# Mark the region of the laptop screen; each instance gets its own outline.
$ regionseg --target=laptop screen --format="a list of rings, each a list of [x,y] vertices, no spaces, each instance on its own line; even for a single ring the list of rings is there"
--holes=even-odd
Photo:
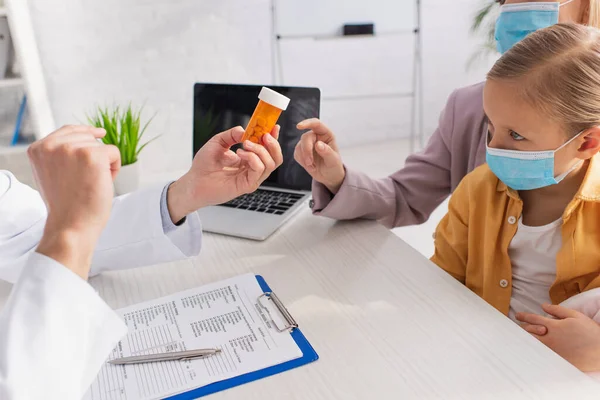
[[[193,148],[194,154],[212,137],[218,133],[239,125],[245,128],[247,125],[258,102],[258,96],[262,86],[246,85],[211,84],[196,83],[194,87],[194,105]],[[312,180],[310,176],[294,159],[294,150],[303,132],[296,128],[297,123],[308,118],[318,118],[320,109],[320,91],[316,88],[270,86],[268,87],[282,94],[291,100],[287,110],[283,112],[277,123],[281,126],[279,141],[281,146],[284,160],[282,165],[263,183],[267,186],[297,190],[310,190]]]

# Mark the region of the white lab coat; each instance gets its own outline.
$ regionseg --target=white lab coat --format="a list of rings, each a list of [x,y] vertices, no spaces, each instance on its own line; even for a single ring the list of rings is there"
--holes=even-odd
[[[164,233],[160,209],[161,196],[165,185],[158,186],[115,198],[110,219],[97,245],[92,264],[91,276],[107,270],[115,270],[167,262],[198,254],[201,246],[201,226],[197,213],[190,215],[184,225],[166,234]],[[0,279],[15,283],[30,253],[34,251],[42,236],[46,218],[46,207],[39,193],[18,181],[13,175],[5,171],[0,171]]]
[[[17,181],[12,174],[0,170],[0,279],[15,283],[7,303],[0,316],[0,399],[80,399],[92,382],[107,356],[126,331],[124,323],[100,298],[88,283],[54,260],[34,252],[41,238],[46,216],[46,208],[38,193]],[[160,209],[160,202],[164,185],[115,198],[110,220],[99,242],[93,260],[92,273],[166,262],[198,254],[201,246],[201,225],[196,214],[190,215],[183,225],[165,234]]]

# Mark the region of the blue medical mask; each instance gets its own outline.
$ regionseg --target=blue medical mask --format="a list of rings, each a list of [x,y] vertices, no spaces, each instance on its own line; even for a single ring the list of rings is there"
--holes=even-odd
[[[560,182],[570,173],[578,167],[583,160],[576,164],[567,171],[559,176],[555,177],[554,172],[554,157],[555,153],[566,146],[581,135],[582,131],[557,149],[553,151],[519,151],[491,148],[486,144],[486,160],[489,167],[494,174],[505,184],[509,187],[515,190],[532,190],[556,184]]]
[[[537,30],[551,26],[558,23],[559,15],[559,8],[573,1],[569,0],[561,4],[558,2],[532,2],[513,4],[507,4],[500,7],[500,14],[496,22],[495,35],[495,39],[497,43],[497,50],[503,54],[529,34]]]

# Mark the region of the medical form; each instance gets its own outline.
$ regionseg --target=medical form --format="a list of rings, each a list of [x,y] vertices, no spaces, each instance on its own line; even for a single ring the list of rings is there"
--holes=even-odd
[[[118,343],[108,359],[130,356],[205,348],[218,348],[222,351],[217,355],[201,359],[181,361],[166,361],[128,365],[105,364],[84,398],[88,400],[117,400],[156,399],[184,392],[222,380],[255,371],[301,357],[302,353],[288,332],[279,332],[276,313],[269,313],[258,299],[263,293],[254,275],[248,274],[118,310],[128,327],[128,334]]]

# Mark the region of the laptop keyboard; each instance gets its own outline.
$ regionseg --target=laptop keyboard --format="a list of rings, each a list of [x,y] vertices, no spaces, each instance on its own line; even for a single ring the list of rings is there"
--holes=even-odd
[[[304,197],[302,194],[288,193],[258,189],[257,191],[239,197],[221,205],[227,207],[278,215],[282,215]]]

